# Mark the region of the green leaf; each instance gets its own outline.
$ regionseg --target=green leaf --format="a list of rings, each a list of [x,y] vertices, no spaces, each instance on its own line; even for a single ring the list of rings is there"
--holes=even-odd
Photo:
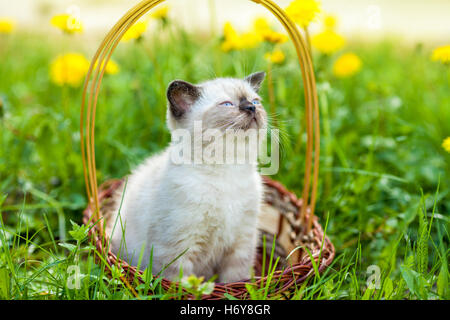
[[[85,246],[80,249],[81,251],[85,251],[96,250],[96,247],[91,244],[89,244]]]
[[[402,276],[406,283],[408,288],[413,294],[422,299],[427,299],[427,292],[426,288],[428,284],[425,278],[419,273],[411,269],[404,265],[403,264],[400,268]]]
[[[237,298],[228,293],[224,293],[224,297],[225,297],[230,300],[238,300]]]
[[[444,299],[447,299],[448,285],[448,271],[446,266],[445,265],[441,265],[440,272],[437,281],[437,291],[439,296]]]
[[[139,284],[136,288],[136,290],[145,290],[146,288],[146,284],[143,283]]]
[[[10,277],[8,269],[4,268],[0,268],[0,299],[9,299],[10,285]]]
[[[215,285],[214,284],[213,282],[207,282],[202,284],[201,284],[199,288],[199,291],[203,294],[207,295],[211,294],[214,290]]]
[[[417,294],[417,286],[416,279],[413,273],[413,270],[404,265],[403,264],[400,268],[401,273],[403,278],[405,281],[408,288],[413,294]]]
[[[71,220],[70,221],[72,225],[72,231],[69,231],[69,233],[75,240],[80,241],[84,240],[87,236],[88,235],[89,227],[86,225],[84,225],[80,226]]]
[[[375,290],[376,289],[372,289],[368,288],[364,293],[363,297],[362,295],[362,300],[370,300],[370,299],[372,296]]]
[[[385,279],[384,288],[384,295],[385,299],[389,299],[391,296],[393,292],[393,284],[392,280],[388,277]]]
[[[74,245],[69,243],[59,243],[58,245],[69,250],[70,252],[71,250],[71,252],[76,250],[77,246]]]
[[[261,300],[260,294],[258,292],[254,285],[250,284],[251,283],[246,283],[245,286],[250,295],[250,299],[253,300]]]

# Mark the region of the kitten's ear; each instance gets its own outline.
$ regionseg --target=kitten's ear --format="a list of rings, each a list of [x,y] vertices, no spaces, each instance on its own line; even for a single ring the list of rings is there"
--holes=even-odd
[[[201,95],[199,88],[194,85],[184,81],[180,80],[175,80],[170,83],[167,92],[167,96],[169,103],[169,107],[173,116],[177,119],[181,118],[189,109],[196,101]]]
[[[252,87],[256,92],[258,92],[263,81],[266,75],[266,73],[262,71],[260,72],[258,72],[251,74],[245,78],[245,82],[246,80]]]

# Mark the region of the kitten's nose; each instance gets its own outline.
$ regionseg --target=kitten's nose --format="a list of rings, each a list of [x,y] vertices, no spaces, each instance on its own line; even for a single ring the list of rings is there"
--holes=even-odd
[[[246,99],[244,99],[240,101],[239,109],[243,111],[245,111],[253,113],[256,111],[256,107],[250,102]]]
[[[255,112],[256,109],[255,106],[251,105],[247,105],[249,106],[244,106],[242,107],[241,105],[240,109],[245,111],[254,112]]]

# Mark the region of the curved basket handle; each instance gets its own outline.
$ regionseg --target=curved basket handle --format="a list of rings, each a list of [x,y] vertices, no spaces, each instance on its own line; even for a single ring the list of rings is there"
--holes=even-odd
[[[88,200],[94,207],[94,218],[97,222],[102,218],[100,212],[95,160],[95,117],[99,92],[106,66],[123,35],[140,17],[165,0],[143,0],[127,12],[112,28],[101,43],[92,60],[84,82],[81,107],[80,131],[84,176]],[[313,67],[309,51],[295,24],[283,10],[271,0],[249,0],[265,7],[278,19],[288,33],[295,47],[301,69],[304,87],[307,140],[305,165],[304,184],[302,195],[303,205],[298,219],[307,226],[305,231],[309,233],[313,222],[316,199],[319,167],[320,136],[318,101]],[[99,230],[103,235],[103,221],[99,221]],[[308,221],[306,221],[306,210],[310,209]],[[312,164],[313,154],[314,152],[314,167]],[[311,185],[311,174],[313,168]],[[311,197],[308,196],[311,191]]]

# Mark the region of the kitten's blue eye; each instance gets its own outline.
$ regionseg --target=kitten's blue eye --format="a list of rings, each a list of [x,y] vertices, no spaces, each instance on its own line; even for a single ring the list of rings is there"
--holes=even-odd
[[[224,101],[226,102],[222,102],[220,105],[227,107],[231,107],[234,106],[232,102],[228,101]]]
[[[253,105],[259,105],[260,103],[261,102],[257,99],[254,99],[252,102]]]

